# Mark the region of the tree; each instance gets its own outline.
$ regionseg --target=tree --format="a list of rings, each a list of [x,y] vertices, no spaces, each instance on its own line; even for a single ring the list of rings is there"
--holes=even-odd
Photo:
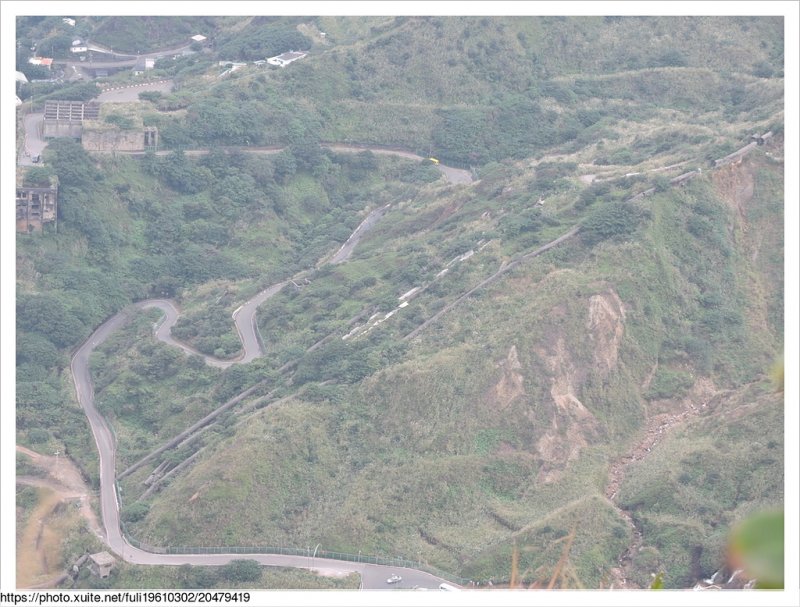
[[[289,150],[285,150],[274,156],[273,163],[275,180],[279,183],[284,184],[294,175],[297,169],[297,163],[293,154]]]
[[[54,57],[65,57],[69,56],[72,37],[69,33],[58,33],[40,42],[38,45],[37,53],[41,56]]]
[[[174,151],[159,163],[159,171],[169,185],[177,191],[188,194],[193,194],[202,191],[212,179],[211,172],[204,167],[198,167],[188,159],[182,151]]]
[[[79,143],[70,138],[56,138],[50,142],[45,152],[48,162],[52,167],[59,179],[60,188],[72,186],[87,192],[91,191],[103,177],[97,169],[88,154]]]
[[[291,26],[283,23],[265,24],[256,19],[245,29],[229,34],[230,38],[226,40],[223,38],[219,46],[219,55],[227,59],[258,60],[292,50],[310,49],[312,41]]]
[[[221,568],[220,573],[222,578],[228,581],[241,582],[252,582],[258,580],[261,576],[261,566],[257,561],[244,559],[234,560]]]
[[[122,509],[121,517],[124,522],[135,522],[143,519],[148,514],[150,507],[148,504],[141,502],[136,502]]]
[[[17,300],[17,327],[23,330],[36,332],[47,337],[54,344],[58,347],[68,347],[76,344],[85,333],[86,328],[80,320],[73,312],[61,296],[54,293],[44,293],[46,294],[20,295]]]
[[[36,186],[48,186],[50,182],[51,172],[50,168],[40,166],[38,167],[33,167],[29,168],[24,177],[24,182],[29,185]]]
[[[231,101],[212,98],[195,103],[191,106],[187,117],[191,134],[196,139],[209,142],[248,145],[262,142],[265,128],[259,111],[260,107],[254,102],[236,103]]]
[[[65,359],[59,352],[55,345],[43,335],[36,333],[18,333],[16,349],[17,357],[17,364],[29,363],[39,365],[46,368],[57,367],[62,368],[65,364]]]

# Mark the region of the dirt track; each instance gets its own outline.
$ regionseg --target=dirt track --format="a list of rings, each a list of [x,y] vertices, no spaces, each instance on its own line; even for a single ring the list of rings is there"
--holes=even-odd
[[[17,586],[22,588],[41,587],[52,587],[64,574],[56,568],[61,559],[62,525],[54,521],[60,502],[80,500],[80,514],[97,537],[102,538],[102,529],[91,504],[93,494],[70,459],[63,456],[46,456],[17,445],[17,451],[31,458],[33,464],[46,472],[46,476],[17,476],[16,483],[39,488],[39,501],[30,514],[17,544]]]
[[[42,477],[18,476],[16,481],[21,484],[46,488],[54,492],[60,500],[69,499],[81,499],[81,512],[94,534],[102,538],[102,528],[96,515],[91,506],[91,501],[94,493],[84,480],[76,465],[67,456],[46,456],[18,445],[16,451],[31,457],[32,463],[46,472],[48,476]]]

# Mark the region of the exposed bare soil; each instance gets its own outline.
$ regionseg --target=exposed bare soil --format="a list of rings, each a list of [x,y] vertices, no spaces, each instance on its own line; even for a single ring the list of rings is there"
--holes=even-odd
[[[17,586],[21,588],[42,587],[52,587],[64,574],[58,569],[61,558],[61,547],[65,532],[75,521],[75,516],[61,505],[66,503],[79,503],[79,515],[86,519],[88,526],[98,537],[102,537],[102,530],[96,515],[91,506],[92,492],[83,479],[74,463],[66,457],[46,456],[17,445],[17,451],[31,457],[32,463],[47,473],[45,477],[17,476],[17,483],[39,488],[39,501],[31,513],[18,537],[17,552]]]

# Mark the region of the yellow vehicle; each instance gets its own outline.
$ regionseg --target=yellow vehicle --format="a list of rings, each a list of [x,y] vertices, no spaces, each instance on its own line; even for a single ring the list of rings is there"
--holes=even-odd
[[[429,157],[428,160],[434,164],[439,166],[440,162],[438,159],[431,157]]]

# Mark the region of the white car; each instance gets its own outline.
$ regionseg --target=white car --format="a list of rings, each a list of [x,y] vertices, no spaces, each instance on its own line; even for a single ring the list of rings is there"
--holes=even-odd
[[[393,584],[402,581],[402,577],[398,576],[400,575],[392,574],[387,580],[387,584]]]

